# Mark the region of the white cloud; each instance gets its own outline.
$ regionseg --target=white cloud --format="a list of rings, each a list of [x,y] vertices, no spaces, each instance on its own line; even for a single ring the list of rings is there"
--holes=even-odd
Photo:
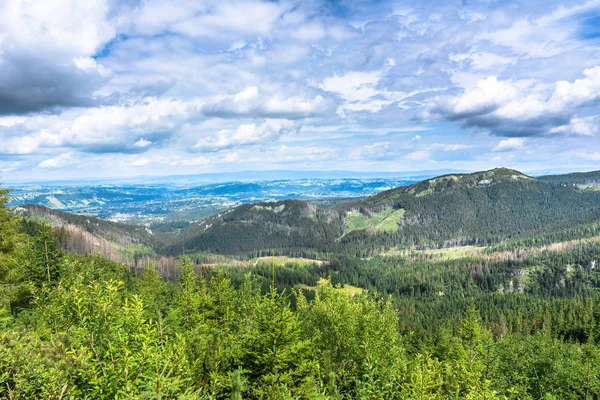
[[[503,151],[508,151],[521,150],[525,147],[526,139],[522,138],[508,138],[510,139],[501,140],[498,145],[492,150],[496,152]]]
[[[524,16],[516,20],[509,27],[489,31],[478,35],[476,39],[489,41],[495,45],[508,47],[525,57],[553,57],[579,45],[575,39],[578,27],[573,21],[572,17],[598,7],[598,1],[592,0],[570,7],[560,6],[550,13],[534,19]]]
[[[599,126],[598,116],[592,116],[590,117],[581,118],[577,117],[573,117],[570,121],[569,124],[555,127],[550,130],[550,133],[573,135],[590,136],[594,136],[598,133],[599,129],[598,124]]]
[[[260,169],[292,163],[303,168],[396,169],[409,168],[480,168],[492,162],[490,155],[467,149],[500,149],[492,155],[524,166],[554,161],[553,153],[598,146],[599,70],[593,67],[600,57],[594,24],[600,2],[594,0],[572,6],[550,0],[543,6],[521,1],[518,7],[472,3],[460,7],[440,0],[423,7],[378,7],[368,2],[331,3],[245,0],[221,1],[114,0],[58,1],[0,0],[0,168],[12,169],[10,176],[28,177],[30,166],[61,164],[60,156],[69,153],[76,168],[45,168],[45,178],[92,174],[122,174],[135,163],[150,160],[143,168],[162,174],[186,172],[191,165],[203,170],[218,168]],[[537,136],[535,157],[524,150],[501,153],[500,139]],[[411,140],[418,117],[428,134]],[[581,165],[575,156],[564,164]]]
[[[335,75],[324,79],[321,84],[316,85],[322,90],[336,94],[346,102],[337,108],[337,113],[341,118],[346,118],[346,111],[355,111],[353,112],[365,111],[373,113],[377,113],[387,106],[424,92],[431,91],[437,89],[428,89],[423,91],[417,90],[407,92],[383,89],[379,88],[378,85],[382,79],[383,75],[383,71],[360,72],[355,71],[340,75]]]
[[[437,112],[452,120],[461,120],[468,126],[475,126],[486,129],[503,136],[531,136],[551,133],[568,132],[583,135],[592,133],[589,120],[578,119],[575,114],[583,108],[595,106],[600,100],[600,66],[583,70],[584,78],[571,81],[556,81],[553,86],[534,84],[530,81],[502,81],[493,76],[479,81],[476,87],[455,98],[440,102]],[[563,127],[570,123],[570,127]]]
[[[416,161],[425,161],[431,159],[432,156],[430,152],[425,150],[418,150],[420,151],[411,152],[404,156],[405,160]]]
[[[449,58],[453,61],[459,62],[467,60],[471,62],[472,67],[477,70],[484,70],[489,69],[496,66],[502,66],[515,63],[516,59],[511,58],[498,55],[493,53],[485,52],[476,52],[474,53],[452,54]]]
[[[196,103],[171,100],[152,100],[147,102],[129,107],[113,106],[102,107],[85,110],[76,110],[56,115],[41,115],[29,118],[5,131],[0,130],[0,137],[4,137],[0,144],[0,153],[17,154],[33,153],[45,148],[72,147],[94,152],[125,152],[130,150],[147,148],[152,142],[150,138],[159,140],[170,136],[185,122],[198,113]]]
[[[4,172],[4,173],[13,171],[19,168],[23,163],[20,161],[0,161],[0,173]]]
[[[149,164],[151,160],[149,158],[145,157],[140,157],[132,162],[131,165],[136,166],[144,166]]]
[[[287,7],[283,5],[269,2],[251,1],[243,2],[216,2],[194,16],[178,21],[170,26],[171,30],[193,37],[217,37],[241,35],[264,35],[268,34]]]
[[[196,144],[195,148],[199,150],[215,151],[228,148],[263,143],[275,140],[281,135],[294,133],[299,128],[296,123],[288,120],[278,119],[268,119],[260,125],[252,124],[244,124],[233,130],[228,129],[224,129],[220,131],[215,135],[200,139]]]
[[[40,162],[38,166],[42,168],[58,168],[63,167],[70,164],[74,162],[73,154],[69,153],[63,153],[59,155],[59,156],[44,160],[45,161]]]
[[[151,145],[152,143],[153,142],[143,139],[145,138],[141,138],[136,142],[135,141],[134,146],[137,147],[141,148],[145,148]]]
[[[561,154],[565,159],[570,160],[581,160],[596,161],[600,161],[600,152],[596,151],[589,151],[575,150],[573,151],[569,151]]]
[[[452,100],[449,106],[452,112],[452,117],[456,118],[493,111],[505,104],[518,97],[519,93],[518,87],[512,81],[500,81],[494,76],[478,81],[476,88],[465,93],[461,96]],[[444,108],[448,105],[442,105]]]
[[[272,162],[278,163],[315,161],[326,160],[335,156],[335,150],[327,147],[311,146],[300,147],[298,146],[291,147],[291,146],[282,145],[275,148],[269,153],[268,157],[272,157]]]
[[[463,144],[454,143],[450,144],[440,143],[434,143],[431,147],[434,149],[439,149],[448,152],[452,152],[474,148],[476,146]]]
[[[0,113],[20,113],[62,106],[68,106],[89,104],[93,98],[93,93],[110,75],[110,71],[91,57],[116,35],[116,25],[105,17],[110,10],[107,1],[101,0],[80,1],[76,0],[38,1],[7,0],[0,3]]]
[[[201,157],[197,157],[190,159],[179,159],[175,161],[171,162],[171,165],[176,166],[191,166],[206,165],[211,164],[211,160],[208,158],[204,156],[199,156]]]
[[[293,119],[310,117],[321,114],[327,111],[330,105],[321,95],[317,95],[312,98],[307,99],[299,96],[283,97],[279,94],[271,95],[262,95],[258,87],[252,86],[232,96],[220,96],[208,102],[202,109],[205,114],[209,116],[228,117],[232,118],[245,116],[252,117],[281,118]]]
[[[350,72],[343,75],[334,75],[323,80],[319,87],[328,92],[336,93],[345,100],[349,102],[366,102],[381,91],[374,88],[381,78],[381,72]]]
[[[295,30],[293,33],[293,37],[302,42],[315,42],[320,40],[324,38],[327,32],[320,22],[313,22],[313,23],[301,25],[299,29]]]

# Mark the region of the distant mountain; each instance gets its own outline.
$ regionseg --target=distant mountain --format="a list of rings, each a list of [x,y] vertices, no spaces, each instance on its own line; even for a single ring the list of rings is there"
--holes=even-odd
[[[164,222],[195,222],[244,203],[265,201],[294,199],[327,204],[349,198],[357,198],[372,195],[393,187],[411,184],[422,179],[389,178],[365,179],[316,179],[241,181],[214,183],[186,183],[122,184],[42,185],[24,185],[12,187],[10,206],[17,206],[25,204],[37,204],[71,213],[91,215],[107,220],[118,222],[149,225]]]
[[[598,186],[600,183],[600,171],[592,171],[590,172],[583,172],[566,174],[558,175],[552,175],[542,176],[538,178],[540,180],[544,182],[555,184],[572,185],[589,185]]]
[[[464,172],[450,169],[442,169],[438,170],[396,171],[373,171],[369,172],[361,171],[341,170],[315,171],[277,170],[223,172],[180,175],[158,176],[140,176],[121,178],[102,178],[82,180],[47,181],[34,180],[24,181],[9,180],[4,182],[12,185],[23,184],[66,185],[84,185],[147,184],[165,183],[174,184],[219,183],[226,182],[263,181],[309,179],[371,179],[394,178],[418,178],[423,179],[444,174]]]

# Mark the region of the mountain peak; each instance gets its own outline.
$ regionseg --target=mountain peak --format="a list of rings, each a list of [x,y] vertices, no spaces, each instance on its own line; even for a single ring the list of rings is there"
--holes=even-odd
[[[465,174],[454,174],[444,175],[426,180],[409,186],[408,192],[416,196],[425,196],[437,192],[444,191],[448,189],[476,187],[485,187],[501,183],[523,181],[533,181],[534,179],[516,170],[502,167],[489,170]]]

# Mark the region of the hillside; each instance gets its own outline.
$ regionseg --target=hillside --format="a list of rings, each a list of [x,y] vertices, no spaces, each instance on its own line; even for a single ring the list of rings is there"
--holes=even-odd
[[[356,218],[356,212],[372,220],[391,210],[402,210],[402,218],[398,219],[396,229],[388,229],[386,234],[381,234],[375,239],[364,231],[354,231],[346,235],[343,240],[348,243],[364,242],[383,243],[388,246],[444,246],[460,244],[490,243],[522,237],[531,234],[543,234],[554,233],[600,221],[600,193],[581,190],[573,186],[552,185],[510,169],[500,168],[477,173],[445,175],[405,187],[396,188],[348,205],[345,209],[348,219]]]
[[[21,218],[25,224],[29,221],[46,223],[53,227],[60,239],[61,246],[65,251],[80,254],[98,254],[110,260],[126,264],[132,267],[142,267],[149,261],[153,261],[166,276],[171,276],[176,260],[158,255],[170,236],[162,233],[156,233],[144,226],[122,224],[103,220],[94,217],[63,212],[37,205],[25,205],[14,209],[15,214]]]
[[[60,251],[61,231],[75,237],[80,246],[102,239],[109,246],[142,246],[141,239],[152,240],[156,236],[144,228],[115,224],[40,208],[18,208],[19,219],[3,206],[6,198],[0,188],[0,370],[0,398],[99,398],[366,399],[470,398],[475,399],[576,399],[600,397],[600,346],[600,237],[509,249],[473,246],[428,250],[395,249],[364,257],[348,253],[353,243],[343,241],[359,231],[372,238],[393,237],[413,208],[350,211],[346,221],[341,210],[327,212],[305,203],[292,201],[251,204],[205,220],[181,238],[200,240],[200,246],[211,246],[211,239],[230,239],[217,244],[240,245],[236,235],[258,246],[307,244],[323,238],[331,227],[338,227],[335,238],[344,230],[338,253],[327,253],[327,262],[283,256],[242,260],[222,255],[196,255],[182,259],[172,276],[143,259],[144,272],[94,256],[81,256]],[[448,187],[445,178],[410,188],[396,199],[460,197],[468,190],[475,190],[477,208],[491,186],[516,196],[515,180],[524,193],[555,186],[519,178],[506,182],[494,175],[499,182],[483,187],[470,183]],[[38,221],[53,223],[60,234],[54,235]],[[471,181],[474,176],[448,179]],[[572,194],[594,194],[573,189]],[[462,385],[467,379],[475,385]]]
[[[546,177],[538,180],[511,169],[499,168],[493,170],[467,174],[451,174],[425,180],[409,186],[395,188],[364,199],[345,202],[326,208],[296,200],[245,204],[205,219],[177,232],[166,233],[154,232],[144,227],[120,224],[60,212],[37,206],[26,206],[22,212],[51,220],[52,225],[67,229],[77,237],[93,235],[86,239],[92,243],[91,249],[108,245],[100,240],[108,241],[111,253],[116,249],[120,252],[146,252],[150,249],[159,254],[170,256],[200,252],[237,255],[256,256],[273,249],[284,255],[293,251],[346,252],[365,255],[390,249],[413,248],[433,248],[472,244],[490,244],[526,238],[532,235],[558,241],[595,234],[600,217],[600,191],[591,190],[578,184],[556,184],[558,178]],[[596,173],[590,173],[581,182],[588,182]]]
[[[552,184],[577,186],[581,189],[591,189],[598,190],[600,187],[600,171],[593,171],[589,172],[574,173],[561,175],[551,175],[539,177],[538,179],[546,183]]]
[[[278,201],[242,205],[199,222],[184,232],[166,248],[167,254],[175,255],[187,252],[246,253],[259,250],[278,249],[298,249],[305,248],[321,250],[331,243],[343,233],[344,220],[336,210],[324,210],[306,202],[294,200]]]
[[[63,227],[67,229],[77,229],[88,233],[125,246],[136,244],[150,246],[156,245],[156,238],[151,230],[142,226],[123,224],[99,219],[91,216],[72,214],[51,209],[43,206],[29,204],[15,208],[15,212],[18,216],[44,220],[56,227]]]

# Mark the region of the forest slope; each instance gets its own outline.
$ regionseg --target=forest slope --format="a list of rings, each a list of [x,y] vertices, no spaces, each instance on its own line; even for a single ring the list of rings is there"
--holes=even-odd
[[[296,201],[244,205],[198,223],[173,241],[169,247],[170,254],[185,252],[206,251],[233,254],[239,254],[254,250],[308,248],[313,250],[343,252],[349,248],[361,251],[376,248],[446,247],[451,245],[488,244],[535,235],[555,235],[557,240],[570,240],[569,234],[592,226],[600,220],[600,192],[583,190],[575,186],[550,184],[530,177],[514,170],[500,168],[477,173],[445,175],[404,187],[395,188],[367,198],[344,204],[325,211],[307,203]],[[594,227],[587,235],[597,233]]]
[[[137,245],[151,248],[157,253],[169,256],[198,252],[253,256],[272,249],[283,253],[301,250],[321,252],[351,253],[362,255],[389,249],[418,248],[434,248],[472,244],[496,244],[508,241],[517,241],[534,236],[544,239],[546,243],[596,235],[600,218],[600,192],[575,184],[556,184],[567,178],[547,177],[536,179],[505,167],[476,173],[444,175],[404,187],[400,187],[366,198],[324,209],[312,204],[295,200],[246,204],[197,222],[181,232],[167,234],[152,232],[144,227],[124,225],[59,212],[36,206],[23,207],[27,215],[35,215],[49,220],[55,226],[76,227],[95,236],[123,246]],[[580,182],[590,182],[595,173],[590,173]]]

